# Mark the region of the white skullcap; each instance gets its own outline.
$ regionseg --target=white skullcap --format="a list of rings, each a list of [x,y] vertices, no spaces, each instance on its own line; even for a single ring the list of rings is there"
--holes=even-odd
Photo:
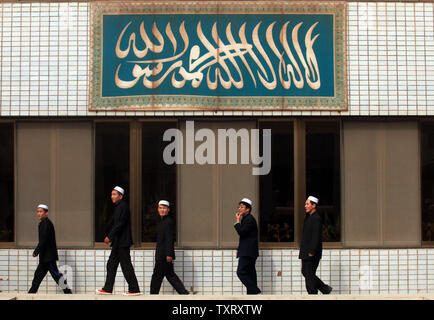
[[[166,200],[160,200],[158,204],[160,205],[164,205],[168,207],[170,207],[170,205],[168,201]]]
[[[252,202],[251,200],[247,198],[243,198],[240,202],[240,203],[244,203],[250,205],[248,206],[252,206]]]
[[[309,200],[312,202],[315,202],[313,203],[318,204],[319,200],[318,198],[311,196],[309,196],[308,199]]]
[[[122,194],[123,196],[124,194],[124,189],[118,186],[114,187],[113,190],[115,190]]]
[[[39,208],[41,208],[48,211],[48,206],[44,204],[40,204],[36,207]]]

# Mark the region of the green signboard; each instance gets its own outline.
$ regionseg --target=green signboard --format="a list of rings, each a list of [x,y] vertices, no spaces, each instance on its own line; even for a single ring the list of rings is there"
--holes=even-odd
[[[345,47],[345,3],[243,2],[225,3],[207,2],[139,3],[96,3],[91,3],[91,72],[89,104],[91,110],[307,110],[346,110]]]

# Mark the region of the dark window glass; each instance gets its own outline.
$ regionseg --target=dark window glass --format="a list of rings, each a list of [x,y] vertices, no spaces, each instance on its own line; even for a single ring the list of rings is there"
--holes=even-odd
[[[421,169],[422,173],[421,182],[422,183],[421,190],[422,197],[421,201],[422,209],[422,241],[434,241],[434,123],[430,124],[423,124],[421,127],[422,130],[421,135]]]
[[[259,176],[260,190],[260,242],[294,242],[294,159],[293,126],[291,122],[260,122],[261,134],[263,129],[271,129],[271,172],[267,175],[263,175]],[[262,149],[262,138],[261,141],[261,151]]]
[[[157,210],[157,205],[159,200],[165,200],[169,201],[171,205],[169,214],[176,220],[176,165],[167,165],[163,159],[163,152],[165,148],[170,142],[163,141],[163,135],[165,130],[178,127],[176,122],[144,122],[142,126],[142,221],[142,242],[156,242],[157,223],[159,218]]]
[[[114,207],[111,201],[111,192],[114,187],[118,185],[125,189],[125,193],[124,200],[128,201],[129,185],[130,178],[129,175],[130,144],[129,123],[116,122],[104,123],[95,123],[95,242],[102,242],[110,230],[113,224],[113,213]]]
[[[306,194],[319,198],[318,212],[322,215],[323,221],[323,240],[330,242],[338,242],[341,238],[341,234],[340,177],[340,130],[339,123],[335,122],[310,122],[306,124]]]
[[[0,212],[0,242],[14,242],[14,127],[12,123],[0,123],[0,199],[0,203],[2,203],[2,208]]]

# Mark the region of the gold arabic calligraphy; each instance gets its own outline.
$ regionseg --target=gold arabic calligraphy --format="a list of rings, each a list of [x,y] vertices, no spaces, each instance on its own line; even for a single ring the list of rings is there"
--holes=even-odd
[[[199,45],[193,45],[189,51],[188,65],[184,67],[182,58],[189,48],[189,38],[183,21],[179,27],[179,33],[183,41],[183,48],[177,54],[178,44],[171,27],[170,22],[166,25],[165,32],[173,48],[173,55],[166,58],[146,60],[147,52],[159,53],[163,52],[166,41],[154,22],[152,29],[152,35],[156,38],[156,43],[151,41],[142,22],[139,31],[141,40],[145,45],[144,50],[139,50],[136,45],[137,38],[135,32],[130,33],[127,48],[121,48],[121,44],[132,22],[129,22],[124,28],[118,38],[115,51],[116,55],[119,59],[125,59],[132,49],[135,57],[142,60],[129,60],[125,62],[134,65],[131,74],[134,80],[123,80],[118,76],[122,63],[117,66],[115,77],[115,83],[119,88],[126,89],[133,87],[143,77],[143,85],[150,89],[159,87],[172,72],[171,83],[174,88],[182,88],[188,80],[194,89],[200,86],[206,73],[206,84],[210,90],[217,89],[219,82],[224,89],[229,89],[233,86],[240,89],[244,86],[243,73],[239,65],[240,61],[245,67],[256,88],[258,79],[265,88],[269,90],[275,89],[279,80],[284,89],[289,89],[293,83],[296,88],[300,89],[304,87],[305,81],[309,87],[315,90],[319,89],[321,85],[319,68],[313,46],[319,34],[312,37],[312,33],[318,22],[314,23],[307,31],[304,40],[304,55],[298,40],[298,32],[303,22],[298,23],[292,30],[291,37],[294,55],[289,45],[287,35],[289,21],[283,25],[280,31],[279,38],[283,51],[279,51],[273,37],[273,29],[276,22],[271,23],[266,30],[266,41],[269,47],[279,61],[277,76],[271,61],[262,44],[258,35],[261,22],[256,25],[252,32],[252,38],[253,44],[249,43],[245,35],[246,23],[241,26],[238,32],[240,41],[236,42],[232,34],[230,22],[226,27],[226,36],[228,43],[224,43],[217,33],[217,22],[213,25],[211,34],[214,44],[204,35],[200,21],[196,28],[198,38],[207,51],[202,54]],[[252,68],[247,61],[246,56],[255,62],[257,78]],[[215,72],[214,81],[210,77],[211,69]],[[230,67],[235,70],[237,76],[233,77]]]

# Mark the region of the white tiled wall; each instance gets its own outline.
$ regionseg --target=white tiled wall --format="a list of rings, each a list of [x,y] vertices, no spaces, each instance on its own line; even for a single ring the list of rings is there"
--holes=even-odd
[[[347,10],[347,67],[348,89],[348,112],[307,111],[287,112],[278,111],[250,112],[222,111],[217,113],[200,111],[194,112],[91,112],[87,110],[89,54],[89,4],[84,1],[67,3],[0,3],[0,116],[206,116],[254,116],[309,115],[331,116],[422,115],[434,115],[434,3],[400,2],[349,2]]]
[[[325,250],[317,274],[324,282],[329,284],[334,288],[333,293],[338,294],[424,293],[434,293],[434,249],[338,249],[334,250]],[[208,294],[245,294],[245,289],[236,276],[237,261],[234,250],[178,250],[176,254],[175,271],[189,291],[192,287],[199,295]],[[306,294],[304,279],[301,274],[301,266],[297,250],[261,250],[256,266],[258,277],[258,285],[264,294]],[[71,284],[75,293],[93,293],[104,285],[106,273],[105,269],[110,250],[59,250],[59,268],[64,265],[70,266],[73,271]],[[0,253],[0,291],[26,293],[30,286],[39,259],[31,257],[32,250],[21,249],[2,249]],[[154,250],[131,250],[131,257],[142,293],[148,294],[154,261]],[[47,275],[38,292],[43,293],[61,293],[50,275]],[[128,289],[119,266],[114,293],[123,293]],[[161,294],[176,294],[168,282],[164,279]]]

